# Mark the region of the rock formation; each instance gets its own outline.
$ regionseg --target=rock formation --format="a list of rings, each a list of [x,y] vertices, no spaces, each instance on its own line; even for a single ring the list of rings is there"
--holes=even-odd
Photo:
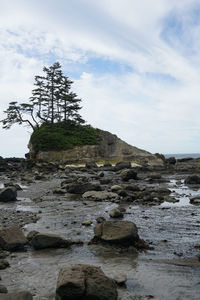
[[[144,165],[159,166],[163,166],[163,161],[156,156],[144,150],[135,147],[128,144],[120,139],[115,135],[103,130],[99,130],[99,143],[96,145],[76,146],[75,148],[64,151],[41,151],[36,154],[32,146],[29,142],[30,157],[47,162],[57,162],[63,164],[78,164],[85,163],[93,161],[97,163],[103,163],[107,162],[114,163],[122,161],[128,161],[139,164]]]

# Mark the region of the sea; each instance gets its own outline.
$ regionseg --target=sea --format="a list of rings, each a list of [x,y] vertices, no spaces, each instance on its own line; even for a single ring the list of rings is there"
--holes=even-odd
[[[187,158],[189,157],[194,158],[198,158],[200,157],[200,153],[180,153],[178,154],[164,154],[165,158],[174,157],[177,159]]]

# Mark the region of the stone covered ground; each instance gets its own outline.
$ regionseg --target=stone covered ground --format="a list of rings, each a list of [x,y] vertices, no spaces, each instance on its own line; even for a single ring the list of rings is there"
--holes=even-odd
[[[54,164],[35,163],[31,161],[18,159],[0,159],[0,248],[0,299],[33,299],[37,300],[56,299],[109,299],[199,299],[200,285],[200,251],[199,228],[200,178],[199,159],[179,160],[169,159],[165,161],[165,168],[158,170],[147,167],[139,168],[131,167],[130,163],[121,163],[113,167],[108,164],[98,168],[93,162],[84,167],[58,166]],[[17,236],[20,249],[11,240]],[[20,290],[28,293],[18,294]]]

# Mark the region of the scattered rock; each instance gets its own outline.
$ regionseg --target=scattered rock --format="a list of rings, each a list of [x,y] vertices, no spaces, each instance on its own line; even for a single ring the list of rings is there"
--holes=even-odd
[[[114,278],[113,278],[117,285],[121,286],[125,285],[126,279],[127,281],[127,276],[124,274],[116,274],[118,275],[114,276]]]
[[[55,234],[49,233],[38,233],[34,234],[30,242],[31,246],[36,250],[48,248],[63,248],[68,247],[73,243],[69,240],[66,240],[59,236]]]
[[[118,162],[117,164],[116,162],[115,169],[116,171],[120,171],[119,170],[131,168],[131,162]]]
[[[82,225],[86,226],[90,226],[93,222],[91,220],[85,220],[87,221],[83,221],[82,224]]]
[[[113,218],[122,218],[123,217],[123,213],[117,208],[112,209],[109,213],[109,216]]]
[[[200,195],[197,195],[190,198],[190,203],[193,204],[200,205]]]
[[[118,192],[123,189],[122,188],[122,187],[118,185],[114,185],[112,186],[111,187],[111,191],[114,192]]]
[[[7,287],[2,284],[0,284],[0,294],[3,293],[5,294],[8,293]],[[0,298],[1,300],[1,295]]]
[[[14,250],[23,249],[25,244],[27,244],[27,241],[22,231],[19,227],[15,226],[12,226],[8,228],[1,228],[0,231],[0,247],[5,250],[13,251]]]
[[[78,264],[76,265],[72,265],[64,268],[60,270],[57,283],[56,294],[56,300],[63,300],[68,299],[73,300],[81,299],[106,300],[116,300],[118,295],[115,282],[111,279],[107,277],[99,267],[87,265]]]
[[[200,184],[200,176],[198,175],[190,175],[192,176],[188,176],[185,180],[185,184]]]
[[[81,196],[85,199],[90,199],[96,201],[101,201],[106,200],[117,199],[118,197],[119,196],[115,193],[104,191],[89,191],[87,192],[86,192]]]
[[[112,243],[120,244],[133,245],[135,241],[139,239],[137,226],[132,222],[130,221],[103,221],[105,222],[96,225],[94,229],[94,233],[96,238],[102,241]]]
[[[15,187],[9,187],[2,189],[0,192],[0,202],[7,202],[16,201],[17,199],[17,191]]]
[[[8,261],[4,259],[0,259],[0,270],[3,270],[10,266]]]
[[[127,170],[123,170],[120,175],[122,180],[125,181],[129,181],[127,180],[133,179],[137,180],[138,178],[137,179],[137,174],[133,169],[129,169]]]

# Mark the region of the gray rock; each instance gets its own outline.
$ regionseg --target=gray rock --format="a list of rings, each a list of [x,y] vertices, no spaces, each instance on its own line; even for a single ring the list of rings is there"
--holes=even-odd
[[[15,226],[12,226],[8,228],[1,228],[0,231],[0,246],[2,249],[11,251],[14,250],[23,249],[25,244],[27,244],[27,241],[22,231],[19,227]]]
[[[2,284],[0,284],[0,294],[3,293],[5,294],[8,293],[7,287]]]
[[[17,199],[17,191],[15,187],[9,187],[2,189],[0,192],[0,202],[5,202],[16,201]]]
[[[137,226],[132,222],[130,221],[103,221],[105,222],[96,225],[94,229],[94,231],[95,237],[105,242],[121,244],[133,245],[133,243],[139,239]]]
[[[30,292],[24,291],[20,291],[22,292],[16,292],[5,294],[0,294],[0,300],[33,300],[33,298]]]
[[[104,191],[89,191],[87,192],[86,192],[81,196],[85,199],[90,199],[96,201],[101,201],[106,200],[117,199],[118,197],[119,196],[115,193]]]
[[[0,259],[0,270],[3,270],[10,266],[8,261],[4,259]]]
[[[76,264],[78,265],[72,265],[61,269],[58,278],[56,292],[56,300],[66,300],[64,299],[73,300],[81,299],[85,300],[89,299],[98,300],[116,300],[118,296],[115,281],[107,277],[99,267],[92,266],[88,265]]]
[[[120,175],[122,180],[125,181],[129,181],[127,180],[133,179],[137,180],[138,179],[137,177],[137,173],[132,169],[125,169],[127,170],[123,170]]]
[[[127,161],[129,162],[123,161],[125,162],[120,162],[116,163],[115,168],[116,171],[120,171],[119,170],[131,168],[131,162]]]
[[[122,188],[122,187],[118,185],[114,185],[112,186],[111,187],[111,191],[113,192],[117,192],[123,189]]]
[[[54,248],[63,248],[68,247],[71,245],[71,241],[63,239],[63,238],[55,234],[47,233],[38,233],[34,235],[30,242],[33,248],[39,250],[37,249]]]
[[[109,216],[113,218],[122,218],[123,217],[123,213],[117,208],[112,209],[109,213]]]

